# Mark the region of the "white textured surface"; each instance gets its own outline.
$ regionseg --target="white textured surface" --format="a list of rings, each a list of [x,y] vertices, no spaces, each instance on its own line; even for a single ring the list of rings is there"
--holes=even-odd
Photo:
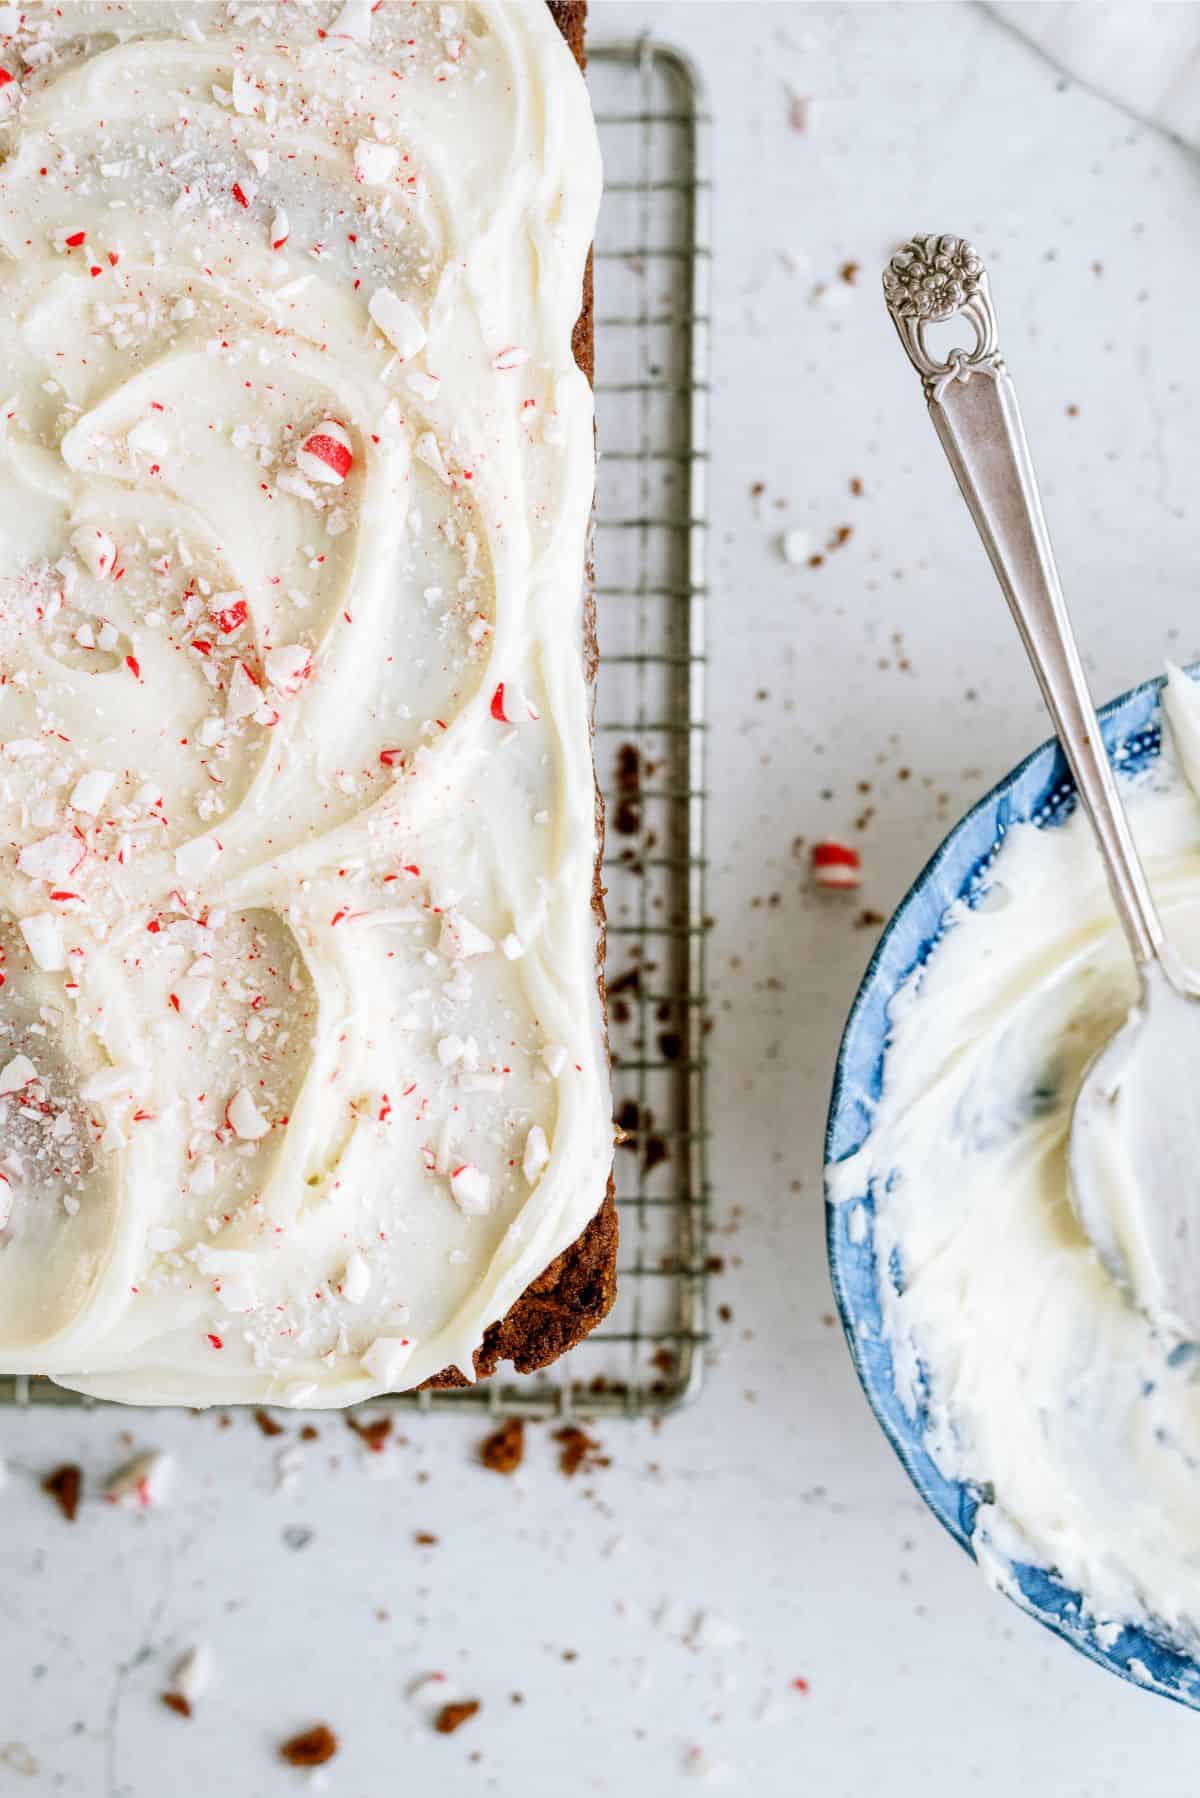
[[[892,905],[952,817],[1043,732],[1038,700],[876,294],[877,267],[898,235],[943,226],[972,234],[992,265],[1007,352],[1017,374],[1065,575],[1103,695],[1200,646],[1191,600],[1197,527],[1186,516],[1200,443],[1200,390],[1191,351],[1200,205],[1194,159],[1075,91],[978,10],[946,6],[610,5],[596,7],[606,36],[644,24],[692,48],[706,71],[718,125],[713,807],[714,1181],[726,1271],[713,1294],[733,1310],[702,1405],[663,1426],[604,1430],[613,1467],[565,1482],[541,1431],[511,1484],[470,1464],[477,1425],[414,1420],[379,1459],[326,1418],[291,1490],[272,1493],[278,1442],[205,1418],[0,1416],[0,1587],[5,1595],[0,1790],[157,1795],[168,1754],[178,1798],[287,1793],[306,1783],[272,1758],[280,1735],[323,1718],[344,1734],[326,1789],[365,1798],[410,1785],[453,1793],[729,1791],[856,1798],[875,1790],[1099,1798],[1145,1787],[1161,1798],[1191,1794],[1196,1720],[1089,1667],[990,1593],[913,1496],[865,1407],[829,1313],[818,1180],[821,1129],[835,1038],[872,939],[853,916]],[[98,1480],[129,1454],[122,1427],[176,1459],[175,1484],[161,1509],[128,1514],[91,1503],[70,1529],[37,1491],[34,1474],[73,1456]],[[869,804],[862,896],[812,899],[791,839],[846,833]],[[156,1703],[173,1660],[197,1639],[211,1645],[215,1678],[189,1726]],[[408,1681],[435,1668],[485,1707],[456,1737],[436,1736]],[[789,526],[824,535],[849,522],[855,536],[818,571],[787,564],[772,540]],[[860,286],[814,306],[811,291],[854,259]],[[807,134],[789,130],[786,83],[814,100]],[[22,1778],[2,1746],[23,1742],[42,1772]],[[307,1548],[288,1549],[285,1529],[312,1529]]]

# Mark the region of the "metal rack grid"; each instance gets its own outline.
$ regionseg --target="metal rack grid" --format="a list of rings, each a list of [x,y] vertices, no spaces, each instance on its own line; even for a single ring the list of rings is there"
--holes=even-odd
[[[601,647],[595,749],[610,827],[603,873],[608,890],[610,1015],[616,1109],[626,1136],[615,1157],[621,1235],[617,1302],[606,1324],[540,1376],[499,1376],[474,1388],[395,1395],[383,1403],[417,1411],[473,1410],[491,1416],[634,1416],[670,1410],[701,1387],[706,1334],[705,909],[703,718],[709,291],[707,120],[699,80],[683,55],[650,39],[589,49],[589,80],[607,176],[595,251],[596,399],[600,447],[596,531],[598,633]],[[0,1378],[0,1402],[90,1404],[46,1379]]]

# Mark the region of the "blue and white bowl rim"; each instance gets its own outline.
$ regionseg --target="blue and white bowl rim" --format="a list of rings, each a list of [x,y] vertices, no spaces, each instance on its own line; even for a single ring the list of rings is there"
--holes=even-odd
[[[976,891],[1009,825],[1030,820],[1051,829],[1075,808],[1075,785],[1057,740],[1039,746],[982,798],[948,834],[896,910],[880,938],[851,1009],[838,1053],[825,1142],[826,1165],[842,1161],[861,1147],[869,1135],[881,1084],[891,998],[936,945],[948,906]],[[869,1192],[836,1204],[826,1192],[827,1245],[834,1293],[854,1365],[873,1411],[920,1495],[957,1542],[970,1554],[973,1517],[986,1495],[969,1485],[944,1477],[925,1448],[920,1419],[909,1415],[895,1390],[891,1352],[882,1332],[878,1270],[873,1241],[874,1204]],[[1044,1567],[1013,1561],[1003,1587],[1021,1608],[1096,1663],[1140,1685],[1200,1710],[1200,1662],[1171,1641],[1165,1627],[1102,1627],[1086,1612],[1081,1594]],[[1136,687],[1107,704],[1099,713],[1106,750],[1119,772],[1132,776],[1161,752],[1159,715],[1162,675]],[[851,1240],[849,1220],[861,1204],[868,1224],[862,1241]]]

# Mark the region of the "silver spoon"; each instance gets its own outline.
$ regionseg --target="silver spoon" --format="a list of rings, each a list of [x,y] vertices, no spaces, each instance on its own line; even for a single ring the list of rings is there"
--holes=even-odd
[[[906,352],[922,378],[929,413],[1012,612],[1095,834],[1117,913],[1139,974],[1139,995],[1126,1021],[1086,1068],[1072,1117],[1069,1156],[1071,1203],[1105,1266],[1158,1326],[1187,1340],[1200,1340],[1200,1005],[1200,981],[1171,953],[1108,761],[1068,615],[1013,385],[997,347],[996,323],[987,275],[972,247],[956,236],[912,238],[891,260],[883,275],[886,303]],[[973,329],[975,345],[936,355],[927,344],[927,328],[962,316]]]

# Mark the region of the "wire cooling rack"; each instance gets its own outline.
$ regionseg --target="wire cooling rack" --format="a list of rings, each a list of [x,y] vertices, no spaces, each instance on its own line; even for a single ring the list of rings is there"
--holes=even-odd
[[[600,448],[595,551],[600,658],[595,745],[598,775],[607,801],[610,1017],[616,1113],[626,1138],[615,1154],[621,1237],[617,1303],[605,1324],[543,1375],[503,1375],[472,1388],[396,1395],[384,1403],[416,1411],[473,1410],[492,1416],[634,1416],[665,1411],[698,1392],[706,1337],[705,906],[703,730],[709,285],[707,120],[699,80],[683,55],[650,39],[589,49],[589,82],[605,160],[605,194],[595,248],[596,399]],[[88,1404],[45,1379],[0,1378],[0,1402]]]

